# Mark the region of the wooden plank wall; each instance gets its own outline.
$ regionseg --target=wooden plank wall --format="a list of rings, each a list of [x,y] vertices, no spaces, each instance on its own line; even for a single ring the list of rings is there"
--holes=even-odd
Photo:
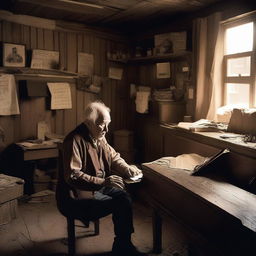
[[[46,109],[46,99],[43,97],[36,97],[25,100],[19,100],[21,114],[12,116],[0,116],[0,126],[5,130],[5,144],[8,145],[11,143],[31,137],[36,136],[37,126],[38,121],[45,120],[51,125],[52,132],[65,135],[77,125],[83,121],[83,112],[85,105],[91,101],[99,98],[108,106],[111,108],[112,123],[110,128],[110,132],[116,130],[126,128],[130,125],[131,118],[129,112],[129,90],[124,78],[118,81],[107,78],[109,62],[105,59],[107,50],[121,49],[125,49],[127,46],[123,39],[119,41],[110,36],[108,39],[105,35],[101,37],[99,33],[96,34],[91,31],[86,30],[85,32],[56,31],[28,26],[1,20],[0,25],[0,41],[21,44],[25,44],[27,50],[34,49],[56,50],[60,52],[60,65],[62,69],[73,72],[77,72],[77,54],[79,51],[94,54],[94,73],[104,78],[103,88],[100,94],[94,94],[76,89],[76,83],[71,84],[72,102],[73,107],[69,110],[56,110],[52,111]]]

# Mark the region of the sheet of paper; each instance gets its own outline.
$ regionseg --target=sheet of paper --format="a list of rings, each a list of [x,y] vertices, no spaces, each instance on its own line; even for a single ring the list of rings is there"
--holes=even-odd
[[[157,63],[156,65],[157,75],[157,79],[166,78],[170,78],[170,63],[168,62],[164,63]]]
[[[70,86],[69,83],[47,83],[49,89],[51,94],[51,109],[71,109],[72,107],[72,103]]]
[[[0,115],[13,115],[20,114],[20,113],[17,96],[16,85],[14,75],[5,74],[0,76]]]
[[[109,68],[109,78],[114,79],[121,80],[122,78],[123,73],[123,69],[122,68],[110,67]]]
[[[193,99],[194,97],[194,92],[193,88],[189,88],[188,91],[188,99]]]
[[[177,52],[186,50],[186,31],[182,31],[184,32],[172,32],[171,34],[173,45],[173,51],[174,53]]]
[[[148,111],[148,104],[150,92],[146,91],[140,91],[136,93],[136,102],[135,100],[136,106],[136,111],[139,113],[147,113]]]
[[[79,52],[78,55],[78,73],[81,74],[90,76],[93,75],[94,65],[94,56],[91,54]]]
[[[45,134],[50,132],[50,128],[47,122],[43,121],[39,121],[41,122],[38,122],[37,127],[37,138],[43,140],[45,140]]]
[[[31,68],[40,69],[54,69],[58,68],[59,64],[59,52],[55,51],[51,51],[45,50],[34,49],[32,55]]]

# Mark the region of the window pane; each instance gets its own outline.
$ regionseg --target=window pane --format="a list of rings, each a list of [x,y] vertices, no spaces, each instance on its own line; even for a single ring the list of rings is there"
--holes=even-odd
[[[249,92],[250,88],[249,84],[235,84],[227,83],[226,86],[226,105],[232,105],[232,107],[241,107],[248,108],[249,106]]]
[[[227,75],[228,77],[245,76],[250,76],[250,69],[251,57],[244,57],[240,58],[234,58],[228,59],[227,64]]]
[[[252,51],[253,43],[253,22],[251,22],[242,25],[230,28],[226,30],[226,41],[225,50],[226,54],[231,54],[244,52],[248,51]]]

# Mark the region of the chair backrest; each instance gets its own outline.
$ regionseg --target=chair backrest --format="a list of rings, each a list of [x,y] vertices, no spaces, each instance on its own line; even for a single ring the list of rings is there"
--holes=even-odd
[[[62,214],[66,216],[66,210],[68,207],[68,203],[73,200],[72,199],[70,194],[72,190],[68,184],[66,182],[64,176],[63,157],[63,147],[62,143],[59,143],[58,146],[59,155],[58,158],[58,180],[56,188],[56,196],[57,206],[59,210]]]

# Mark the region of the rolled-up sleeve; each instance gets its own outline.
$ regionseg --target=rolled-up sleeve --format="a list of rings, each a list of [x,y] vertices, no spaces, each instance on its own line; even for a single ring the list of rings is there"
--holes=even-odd
[[[78,189],[83,190],[92,191],[97,190],[101,188],[105,179],[90,175],[86,171],[86,145],[76,138],[72,138],[64,141],[63,146],[63,161],[64,173],[65,181],[71,186]]]

